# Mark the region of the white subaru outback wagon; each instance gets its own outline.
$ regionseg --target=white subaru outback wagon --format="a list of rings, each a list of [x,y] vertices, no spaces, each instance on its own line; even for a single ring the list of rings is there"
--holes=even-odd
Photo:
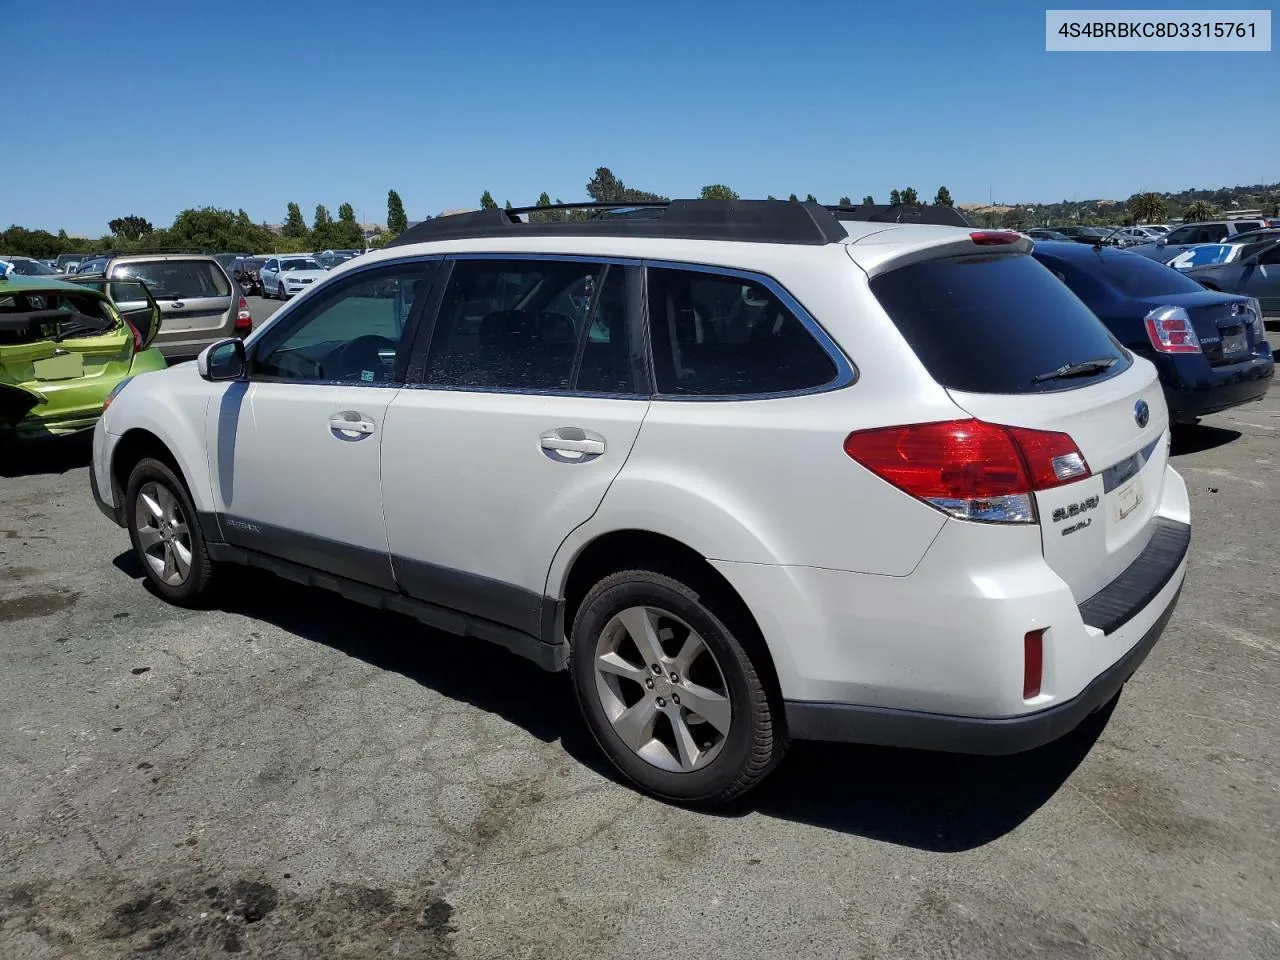
[[[1017,234],[914,222],[883,208],[835,209],[784,201],[677,201],[563,221],[499,210],[437,218],[407,231],[394,246],[336,270],[246,338],[214,344],[195,362],[133,379],[113,394],[94,435],[92,488],[103,511],[126,529],[154,590],[177,605],[206,602],[225,564],[241,564],[317,585],[465,636],[498,643],[550,670],[569,670],[587,724],[610,761],[646,791],[684,803],[720,803],[754,786],[778,763],[790,738],[837,740],[992,754],[1022,751],[1062,735],[1115,696],[1163,632],[1184,580],[1190,536],[1187,488],[1168,462],[1169,421],[1154,367],[1124,349]]]

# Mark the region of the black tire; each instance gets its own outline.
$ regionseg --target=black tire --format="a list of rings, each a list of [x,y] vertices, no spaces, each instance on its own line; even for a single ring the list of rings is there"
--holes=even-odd
[[[124,509],[127,526],[136,557],[151,587],[168,602],[181,606],[194,607],[203,606],[213,597],[215,585],[215,566],[207,551],[195,508],[184,483],[166,463],[152,458],[144,458],[136,464],[129,477],[125,495]],[[139,491],[149,482],[165,488],[175,500],[187,529],[191,560],[188,574],[180,584],[167,583],[153,567],[140,541],[138,510]]]
[[[642,789],[661,798],[686,805],[710,807],[726,803],[757,785],[780,761],[788,745],[780,704],[769,692],[749,654],[726,622],[737,623],[731,605],[718,598],[715,589],[700,592],[666,575],[644,570],[620,571],[601,580],[587,594],[579,608],[572,628],[570,670],[582,713],[597,743],[619,771]],[[655,607],[674,615],[698,633],[716,660],[730,696],[732,714],[718,754],[704,766],[685,772],[664,770],[642,758],[622,741],[608,718],[597,689],[595,671],[596,647],[602,632],[617,613],[634,606]]]

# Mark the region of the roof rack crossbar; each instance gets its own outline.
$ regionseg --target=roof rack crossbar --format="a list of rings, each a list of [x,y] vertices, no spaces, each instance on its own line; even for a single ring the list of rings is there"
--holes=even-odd
[[[814,245],[844,241],[848,235],[834,215],[819,204],[775,200],[675,200],[665,201],[611,201],[512,209],[490,209],[439,217],[416,224],[400,235],[390,246],[441,240],[525,236],[586,236],[643,237]],[[520,215],[587,208],[605,214],[610,210],[646,212],[645,216],[599,215],[584,220],[522,221]],[[660,211],[661,215],[647,215],[647,211]]]

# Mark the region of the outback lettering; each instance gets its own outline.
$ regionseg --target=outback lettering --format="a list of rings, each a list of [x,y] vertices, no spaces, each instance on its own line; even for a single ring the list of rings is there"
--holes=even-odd
[[[1088,518],[1082,521],[1065,528],[1061,531],[1063,536],[1073,533],[1090,526],[1092,522],[1092,518]]]

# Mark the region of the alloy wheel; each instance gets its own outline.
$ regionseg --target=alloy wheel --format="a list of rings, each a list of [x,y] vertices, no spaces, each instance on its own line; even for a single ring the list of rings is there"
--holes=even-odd
[[[155,481],[148,481],[139,488],[135,505],[135,521],[139,545],[146,563],[156,578],[169,586],[181,586],[190,575],[192,562],[192,541],[188,522],[177,499],[167,486]]]
[[[594,664],[596,688],[605,717],[621,741],[638,756],[659,769],[681,773],[697,770],[712,762],[720,752],[730,729],[733,713],[729,688],[718,660],[704,639],[683,620],[658,606],[635,606],[622,610],[610,619],[597,639]]]

